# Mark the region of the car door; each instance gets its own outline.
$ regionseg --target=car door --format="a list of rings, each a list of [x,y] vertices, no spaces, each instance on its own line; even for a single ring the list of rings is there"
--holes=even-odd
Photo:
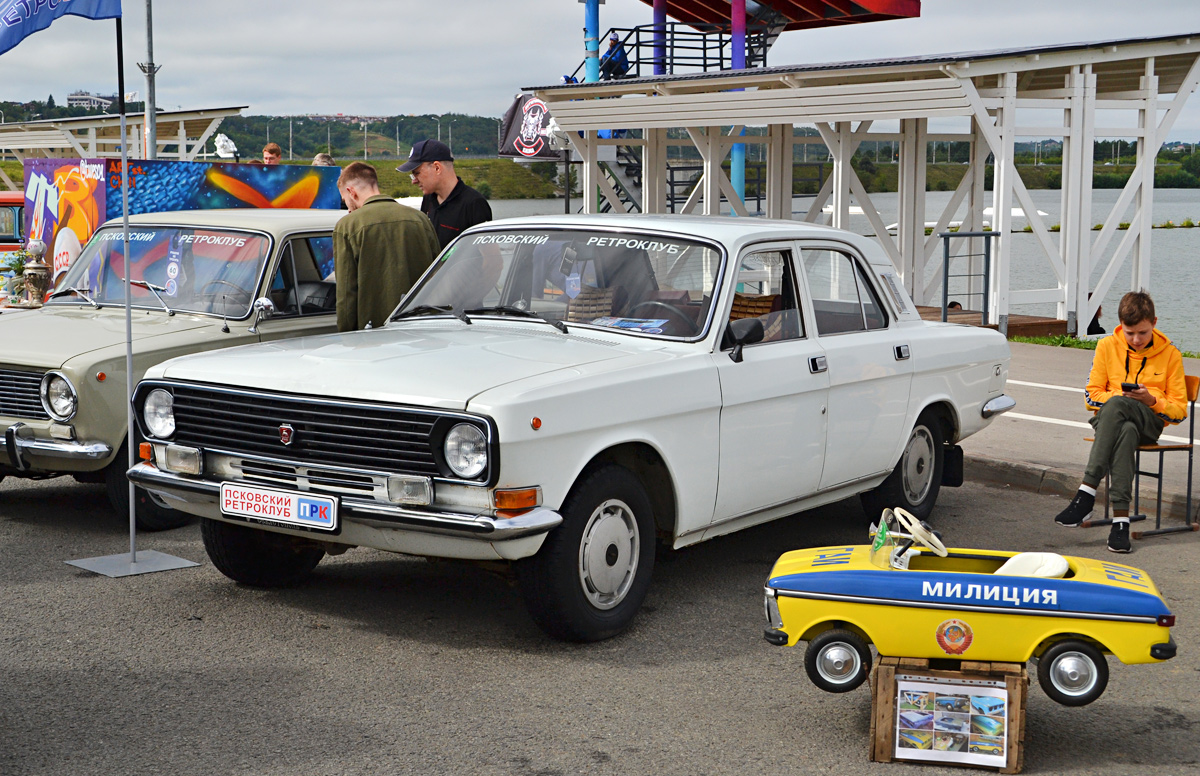
[[[262,321],[257,328],[261,341],[335,332],[337,328],[336,313],[336,288],[333,278],[332,234],[291,235],[283,244],[265,295],[272,300],[275,310],[271,317]]]
[[[875,274],[855,252],[845,245],[804,244],[801,248],[804,277],[812,303],[818,340],[826,356],[829,384],[829,424],[833,432],[828,435],[820,487],[825,489],[892,469],[896,462],[894,456],[904,434],[909,393],[913,371],[908,341],[898,334],[898,328],[881,301],[881,294],[874,281]]]
[[[713,357],[719,377],[722,396],[718,490],[714,520],[721,521],[792,501],[815,491],[819,484],[826,441],[828,378],[823,366],[824,353],[819,343],[806,331],[797,276],[796,252],[790,243],[749,248],[734,264],[735,295],[724,325],[739,318],[756,317],[763,321],[764,341],[743,347],[741,363],[731,360],[732,344],[726,340]]]

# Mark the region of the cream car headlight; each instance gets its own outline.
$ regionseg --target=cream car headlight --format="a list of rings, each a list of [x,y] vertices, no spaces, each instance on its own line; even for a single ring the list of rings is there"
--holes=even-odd
[[[168,391],[157,387],[147,395],[143,406],[143,419],[147,429],[153,436],[162,439],[170,438],[175,433],[175,421],[173,411],[173,395]]]
[[[444,445],[444,453],[447,464],[453,472],[461,478],[468,479],[476,477],[485,470],[488,461],[487,440],[483,431],[476,426],[464,423],[456,425],[448,432]]]
[[[42,404],[47,413],[55,420],[65,422],[74,417],[78,408],[78,396],[71,382],[63,375],[57,372],[49,372],[43,377],[40,388],[40,396]]]

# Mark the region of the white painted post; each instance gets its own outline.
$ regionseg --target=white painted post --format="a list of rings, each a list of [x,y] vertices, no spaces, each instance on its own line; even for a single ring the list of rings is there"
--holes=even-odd
[[[901,138],[899,224],[900,247],[903,264],[901,269],[902,279],[906,288],[916,304],[924,304],[923,275],[925,264],[924,237],[925,209],[926,163],[925,159],[928,120],[924,118],[901,120]]]
[[[999,80],[1003,94],[998,120],[1001,147],[995,151],[995,177],[993,189],[993,228],[998,233],[996,249],[993,254],[993,272],[991,318],[988,322],[998,325],[1001,332],[1007,334],[1009,307],[1011,245],[1013,186],[1016,173],[1014,154],[1016,119],[1016,72],[1000,73]]]
[[[1066,131],[1063,140],[1063,172],[1060,200],[1060,256],[1063,260],[1067,282],[1064,302],[1057,306],[1057,317],[1067,319],[1067,333],[1076,333],[1078,329],[1078,296],[1086,295],[1090,251],[1083,248],[1091,239],[1080,227],[1088,218],[1080,209],[1080,191],[1083,118],[1084,78],[1079,66],[1075,66],[1065,78],[1065,86],[1071,95],[1064,100],[1064,124]]]
[[[1145,71],[1139,86],[1145,96],[1139,114],[1139,126],[1142,130],[1142,135],[1138,143],[1137,155],[1141,165],[1141,180],[1136,199],[1136,216],[1142,225],[1132,256],[1132,267],[1131,290],[1149,289],[1150,282],[1151,238],[1153,225],[1152,221],[1155,162],[1159,148],[1157,99],[1158,93],[1158,78],[1154,75],[1155,57],[1147,57],[1145,61]]]
[[[1093,314],[1088,299],[1088,293],[1091,287],[1091,274],[1098,257],[1093,258],[1091,251],[1095,124],[1095,117],[1097,90],[1097,77],[1089,63],[1082,70],[1083,86],[1081,133],[1080,138],[1078,179],[1077,183],[1079,194],[1075,215],[1078,227],[1078,275],[1073,275],[1067,269],[1067,277],[1074,281],[1075,289],[1068,287],[1067,292],[1075,296],[1076,325],[1075,333],[1085,332]],[[1096,305],[1100,304],[1102,300],[1096,299]]]
[[[968,208],[963,224],[963,231],[983,231],[983,211],[986,206],[987,195],[986,186],[986,175],[987,157],[992,150],[980,132],[977,119],[973,116],[971,123],[972,138],[970,171],[972,175],[971,187],[968,196]],[[982,295],[984,288],[982,273],[984,269],[983,247],[985,238],[971,238],[968,242],[968,252],[973,254],[968,263],[969,273],[976,276],[968,280],[968,291],[976,295],[969,298],[972,307],[982,309],[985,300]]]
[[[721,199],[720,182],[720,177],[723,173],[721,167],[724,156],[724,150],[721,140],[721,128],[717,126],[709,126],[705,128],[704,143],[706,149],[704,154],[703,201],[703,215],[721,215],[720,203]]]
[[[642,195],[643,213],[666,213],[666,129],[643,129],[643,135],[645,142],[643,149]]]
[[[850,186],[849,179],[852,172],[850,160],[851,138],[851,124],[848,120],[833,124],[833,133],[836,137],[836,145],[833,149],[833,209],[832,225],[837,228],[850,229],[849,211],[850,207]]]

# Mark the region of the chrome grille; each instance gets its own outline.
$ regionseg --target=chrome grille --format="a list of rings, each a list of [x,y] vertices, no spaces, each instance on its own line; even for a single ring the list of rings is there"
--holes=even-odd
[[[362,474],[231,456],[213,455],[210,468],[220,472],[223,478],[267,486],[340,496],[359,496],[387,501],[387,481],[385,476]]]
[[[437,416],[404,408],[331,402],[280,395],[216,390],[190,385],[173,386],[176,432],[174,441],[179,444],[313,465],[437,476],[438,470],[429,440]],[[295,430],[291,445],[283,445],[280,438],[280,427],[286,423]],[[260,477],[288,476],[282,472],[255,471]],[[340,484],[344,474],[328,472]]]
[[[50,419],[40,401],[40,386],[44,373],[24,371],[0,367],[0,415],[43,420]]]

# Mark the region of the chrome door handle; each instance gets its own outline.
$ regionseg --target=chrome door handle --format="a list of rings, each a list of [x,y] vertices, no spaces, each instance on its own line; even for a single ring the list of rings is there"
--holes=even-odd
[[[809,362],[810,372],[815,374],[827,371],[827,364],[826,357],[822,355],[822,356],[809,357]]]
[[[906,360],[910,358],[910,351],[909,346],[905,344],[906,345],[898,345],[894,347],[895,360]]]

